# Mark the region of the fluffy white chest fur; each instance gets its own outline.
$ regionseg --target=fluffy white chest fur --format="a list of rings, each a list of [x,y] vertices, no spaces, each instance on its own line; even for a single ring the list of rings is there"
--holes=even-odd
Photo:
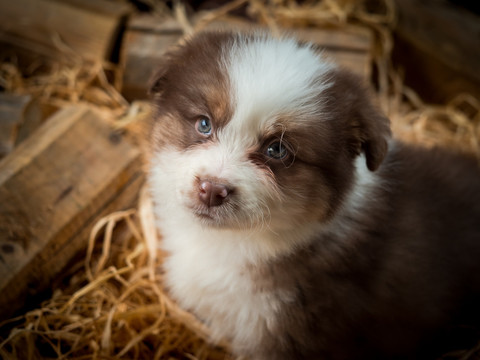
[[[261,343],[264,333],[275,326],[276,313],[280,310],[280,302],[289,302],[289,292],[277,293],[259,288],[251,278],[251,268],[261,262],[273,257],[278,253],[290,251],[293,240],[300,242],[307,239],[317,229],[309,228],[284,233],[280,236],[273,232],[265,223],[265,228],[239,229],[234,230],[209,228],[200,223],[184,206],[182,177],[185,180],[185,173],[178,170],[179,161],[170,161],[182,157],[182,153],[174,152],[164,152],[153,168],[151,180],[152,191],[157,202],[155,209],[158,227],[162,234],[161,248],[168,253],[165,261],[166,285],[181,306],[199,315],[211,327],[213,341],[224,339],[234,340],[234,345],[240,352],[256,347],[256,343]]]
[[[250,276],[248,263],[239,246],[232,245],[230,242],[242,243],[244,234],[216,231],[205,231],[199,227],[193,226],[186,230],[172,229],[166,231],[164,241],[164,249],[170,252],[170,256],[166,260],[165,269],[168,273],[167,280],[168,287],[181,306],[194,312],[209,325],[212,331],[213,341],[225,339],[232,340],[236,349],[242,351],[256,347],[257,343],[261,342],[265,331],[275,326],[276,313],[279,309],[279,294],[275,294],[256,288]],[[281,294],[281,298],[288,300],[288,294]],[[162,228],[169,228],[165,223],[161,223]]]

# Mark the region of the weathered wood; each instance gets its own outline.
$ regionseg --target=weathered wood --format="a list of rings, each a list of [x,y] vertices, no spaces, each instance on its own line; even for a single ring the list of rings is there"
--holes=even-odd
[[[0,1],[0,40],[41,54],[48,57],[55,57],[62,53],[74,53],[78,56],[96,60],[104,60],[109,58],[116,40],[123,19],[132,10],[126,3],[101,0],[15,0],[15,1]]]
[[[426,101],[442,102],[447,101],[460,92],[469,92],[480,97],[480,73],[478,69],[480,61],[480,17],[475,14],[444,0],[395,0],[398,11],[398,20],[395,32],[396,38],[393,58],[405,69],[407,83],[418,91]]]
[[[128,100],[143,99],[147,98],[148,87],[152,76],[157,69],[156,67],[160,59],[170,46],[174,45],[182,37],[182,32],[177,22],[172,20],[163,22],[151,16],[145,15],[139,15],[133,17],[129,23],[128,30],[124,37],[121,53],[121,61],[123,72],[120,86],[123,96]]]
[[[25,110],[24,115],[24,119],[19,128],[17,138],[15,142],[15,146],[17,146],[29,137],[49,118],[57,111],[60,110],[58,106],[46,103],[43,102],[37,99],[33,99],[28,105]]]
[[[371,53],[373,45],[373,34],[371,30],[365,27],[353,25],[349,25],[341,28],[295,28],[281,29],[282,34],[292,35],[301,41],[311,42],[317,45],[323,51],[324,55],[342,66],[359,75],[366,80],[370,80],[371,70]],[[230,17],[222,20],[218,20],[211,23],[205,28],[208,30],[237,30],[246,31],[254,29],[259,26],[238,18]]]
[[[31,135],[35,130],[41,126],[43,122],[57,111],[59,107],[49,104],[43,103],[36,98],[29,95],[23,95],[4,92],[0,94],[0,158],[8,154],[17,146]]]
[[[41,114],[38,104],[32,100],[32,96],[28,95],[20,95],[8,93],[0,93],[0,158],[11,152],[21,135],[22,127],[27,126],[26,124],[33,126],[41,121]]]
[[[22,306],[29,297],[49,288],[52,279],[56,278],[71,258],[79,251],[85,248],[90,230],[98,218],[111,212],[132,206],[143,181],[140,151],[125,137],[119,134],[91,110],[86,107],[73,106],[60,111],[39,128],[35,134],[26,140],[0,162],[0,317],[8,315]]]
[[[341,66],[346,68],[360,76],[368,82],[371,76],[372,54],[374,39],[372,31],[365,27],[350,25],[337,29],[297,29],[293,32],[300,40],[312,42],[319,46],[327,57],[332,59]]]
[[[122,46],[121,59],[123,66],[122,92],[125,97],[130,100],[146,98],[148,87],[151,77],[156,70],[160,59],[167,49],[178,41],[183,34],[180,25],[173,20],[162,22],[155,18],[147,15],[133,16],[128,25],[125,40]],[[368,80],[370,78],[371,52],[373,44],[373,34],[369,29],[358,26],[348,26],[341,29],[285,29],[285,33],[294,35],[300,40],[312,42],[322,48],[326,56]],[[246,31],[251,30],[257,26],[240,18],[230,17],[225,19],[215,21],[206,26],[205,30],[237,30]]]

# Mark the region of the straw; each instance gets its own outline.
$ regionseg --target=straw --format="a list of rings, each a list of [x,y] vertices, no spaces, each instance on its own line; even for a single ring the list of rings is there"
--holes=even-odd
[[[192,314],[180,308],[170,297],[163,281],[162,262],[167,255],[156,248],[161,239],[156,228],[152,201],[149,196],[149,191],[146,186],[141,192],[138,206],[130,210],[115,212],[99,220],[92,229],[84,261],[79,264],[66,287],[55,290],[53,296],[38,308],[18,317],[0,322],[0,333],[5,335],[0,341],[0,357],[4,359],[29,359],[48,358],[71,359],[234,359],[227,343],[211,344],[208,328]],[[480,101],[469,94],[460,94],[447,103],[440,105],[425,104],[415,92],[404,84],[402,75],[393,68],[391,58],[393,44],[392,29],[397,19],[393,0],[377,1],[374,10],[367,8],[367,1],[345,0],[305,1],[299,3],[292,0],[234,0],[213,11],[201,14],[199,22],[191,21],[184,6],[179,2],[174,2],[174,9],[170,14],[162,1],[140,0],[153,8],[152,12],[160,17],[166,15],[176,17],[187,36],[201,30],[210,23],[243,6],[254,20],[267,26],[276,34],[281,27],[341,27],[351,24],[366,26],[375,34],[373,64],[377,69],[377,76],[373,81],[377,86],[377,94],[381,107],[391,120],[394,135],[402,140],[429,146],[443,146],[480,156]],[[67,60],[52,64],[49,72],[26,76],[19,70],[15,57],[0,59],[0,85],[10,92],[34,94],[45,103],[60,107],[68,104],[84,102],[99,109],[118,128],[132,129],[149,115],[149,105],[141,102],[127,103],[120,93],[108,81],[107,72],[115,73],[120,70],[113,64],[88,61],[79,57],[62,43],[59,37],[52,40],[64,53]],[[472,359],[480,353],[480,342],[478,347],[448,355],[457,359]]]

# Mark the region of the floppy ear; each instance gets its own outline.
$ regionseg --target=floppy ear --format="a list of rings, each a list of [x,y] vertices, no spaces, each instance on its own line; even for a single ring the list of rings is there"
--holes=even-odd
[[[156,64],[156,70],[150,80],[149,85],[149,89],[148,93],[150,97],[160,97],[165,90],[168,85],[169,72],[175,71],[176,67],[182,62],[182,52],[183,46],[177,43],[169,48],[166,52],[162,54],[158,64]]]
[[[152,97],[162,95],[160,94],[164,91],[166,84],[166,75],[168,71],[168,66],[167,61],[164,61],[160,64],[159,68],[150,80],[149,85],[148,95]]]
[[[379,167],[387,153],[388,149],[388,139],[391,137],[390,124],[388,119],[380,113],[380,111],[373,106],[368,97],[364,94],[364,99],[360,102],[361,106],[358,119],[359,125],[361,147],[365,155],[367,166],[370,171],[374,171]]]
[[[332,84],[331,89],[333,101],[329,103],[333,105],[332,109],[342,124],[346,133],[347,141],[351,152],[356,156],[362,152],[365,154],[367,167],[370,171],[374,171],[379,167],[387,153],[388,149],[388,140],[391,136],[390,125],[389,121],[372,102],[373,97],[362,81],[359,77],[343,69],[332,70],[331,77]]]

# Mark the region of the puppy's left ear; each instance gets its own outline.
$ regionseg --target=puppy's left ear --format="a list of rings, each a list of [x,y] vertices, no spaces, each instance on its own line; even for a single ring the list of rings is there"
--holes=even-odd
[[[358,127],[359,132],[359,137],[361,148],[365,155],[367,166],[370,171],[374,171],[379,167],[386,155],[388,150],[388,140],[391,136],[390,124],[388,118],[386,117],[377,109],[373,105],[365,94],[365,98],[360,100],[361,106],[358,110],[358,116],[356,120],[357,124],[353,124]]]
[[[333,101],[329,101],[330,105],[335,104],[333,110],[346,133],[347,141],[350,150],[353,156],[357,156],[362,152],[365,154],[367,167],[370,171],[374,171],[379,167],[387,153],[388,149],[388,140],[391,136],[390,125],[388,118],[383,115],[372,102],[373,97],[370,90],[364,85],[362,79],[355,75],[345,70],[336,69],[331,72],[331,87],[326,90],[331,92],[330,96]]]
[[[167,79],[166,78],[166,73],[167,75],[169,65],[167,61],[163,60],[160,64],[157,70],[154,74],[150,80],[149,85],[148,95],[151,97],[160,96],[164,90]]]

